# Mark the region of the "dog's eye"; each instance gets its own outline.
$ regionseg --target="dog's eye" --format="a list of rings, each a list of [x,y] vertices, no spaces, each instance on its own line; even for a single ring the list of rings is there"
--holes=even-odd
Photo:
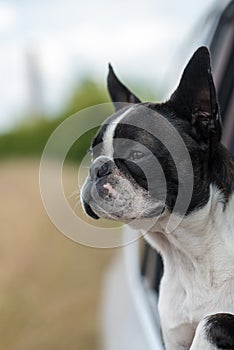
[[[132,151],[129,156],[128,159],[130,160],[134,160],[132,161],[137,160],[141,158],[144,157],[144,153],[143,153],[139,151]]]

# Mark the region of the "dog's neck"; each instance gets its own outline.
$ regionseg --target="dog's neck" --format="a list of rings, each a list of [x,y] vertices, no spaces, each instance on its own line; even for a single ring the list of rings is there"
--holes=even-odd
[[[233,277],[234,267],[234,192],[230,196],[224,207],[224,194],[214,185],[210,185],[210,198],[207,204],[203,208],[193,212],[184,218],[174,231],[167,233],[168,215],[163,215],[153,228],[147,233],[145,237],[148,242],[161,253],[164,262],[165,272],[170,277],[180,274],[187,276],[195,272],[200,281],[209,285],[218,285]]]

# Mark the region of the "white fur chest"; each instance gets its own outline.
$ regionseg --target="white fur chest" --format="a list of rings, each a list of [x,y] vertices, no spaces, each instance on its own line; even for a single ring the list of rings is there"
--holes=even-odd
[[[184,346],[190,345],[197,325],[204,316],[220,312],[234,313],[234,196],[231,197],[225,210],[223,210],[222,198],[216,188],[211,188],[211,193],[210,200],[205,207],[187,216],[176,229],[173,233],[166,234],[164,230],[165,224],[162,219],[157,225],[156,230],[148,233],[146,236],[147,241],[162,254],[164,265],[164,275],[160,286],[159,309],[162,327],[164,336],[166,342],[167,338],[172,338],[178,343],[180,336],[185,340],[187,336],[187,342]],[[167,335],[172,332],[174,333],[173,337]],[[170,345],[173,350],[173,344]]]
[[[179,269],[181,270],[173,275],[165,273],[161,283],[160,292],[159,307],[162,323],[166,323],[169,328],[175,329],[182,324],[190,324],[195,329],[200,320],[207,315],[214,314],[219,312],[230,313],[234,313],[234,277],[213,278],[211,270],[206,272],[204,270],[204,276],[201,276],[196,270],[192,271]],[[232,268],[229,272],[234,276],[234,269]]]

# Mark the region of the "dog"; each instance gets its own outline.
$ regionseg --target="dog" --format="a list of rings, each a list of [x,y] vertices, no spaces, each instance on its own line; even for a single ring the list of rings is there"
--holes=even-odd
[[[118,80],[110,64],[108,78],[108,90],[116,111],[104,122],[92,142],[91,151],[93,156],[89,174],[81,190],[81,200],[84,211],[94,219],[105,218],[124,222],[143,230],[145,238],[161,255],[164,263],[164,273],[161,281],[158,306],[164,343],[166,350],[225,349],[234,349],[234,158],[221,143],[222,128],[219,107],[212,75],[209,50],[205,47],[200,47],[193,55],[185,68],[178,86],[168,101],[161,103],[144,103]]]

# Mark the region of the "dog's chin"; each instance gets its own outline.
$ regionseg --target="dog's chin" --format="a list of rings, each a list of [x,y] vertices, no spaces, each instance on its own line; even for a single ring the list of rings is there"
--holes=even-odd
[[[95,219],[101,219],[99,218],[105,219],[127,223],[134,219],[134,218],[131,217],[130,212],[129,214],[121,210],[113,212],[109,210],[107,209],[109,208],[103,208],[98,204],[91,200],[86,211],[86,214]]]
[[[148,212],[142,213],[141,212],[137,213],[130,212],[123,208],[114,212],[105,208],[101,207],[100,204],[95,203],[94,201],[90,201],[89,205],[87,205],[86,209],[85,207],[87,215],[95,219],[97,219],[101,218],[124,223],[128,224],[135,220],[148,219],[157,219],[164,211],[165,207],[161,205],[160,205],[156,208],[155,209]]]

